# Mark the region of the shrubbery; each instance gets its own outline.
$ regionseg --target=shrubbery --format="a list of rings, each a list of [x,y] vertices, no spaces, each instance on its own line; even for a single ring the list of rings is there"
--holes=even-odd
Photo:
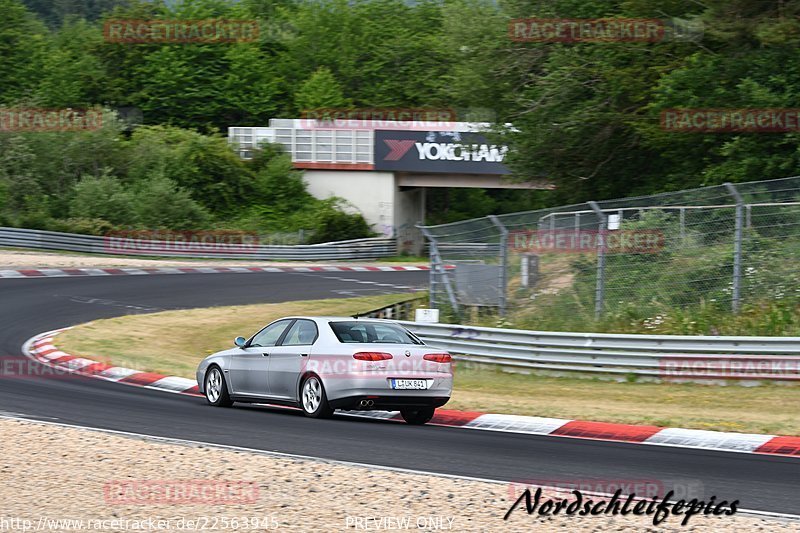
[[[109,119],[101,130],[81,133],[36,133],[0,136],[0,224],[67,232],[101,234],[120,229],[240,229],[265,234],[303,230],[308,241],[319,242],[367,237],[373,234],[361,215],[350,213],[340,199],[318,200],[307,192],[300,172],[294,170],[290,158],[273,145],[258,151],[252,161],[242,161],[229,147],[226,139],[176,127],[158,126],[137,128],[129,137],[124,135],[120,124]]]

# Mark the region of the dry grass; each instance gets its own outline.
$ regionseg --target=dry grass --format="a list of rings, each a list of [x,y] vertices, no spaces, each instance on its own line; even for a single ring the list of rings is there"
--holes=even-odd
[[[694,384],[621,382],[535,375],[510,374],[492,369],[458,368],[455,379],[456,389],[448,408],[548,417],[589,420],[725,431],[800,435],[800,387],[773,385],[746,387],[738,385],[725,386]]]
[[[111,362],[116,365],[165,374],[192,378],[200,360],[209,354],[232,347],[234,338],[240,335],[248,337],[270,322],[280,317],[294,315],[349,316],[410,299],[408,293],[353,298],[316,300],[160,312],[151,314],[131,315],[85,323],[65,332],[58,337],[58,346],[68,353]]]

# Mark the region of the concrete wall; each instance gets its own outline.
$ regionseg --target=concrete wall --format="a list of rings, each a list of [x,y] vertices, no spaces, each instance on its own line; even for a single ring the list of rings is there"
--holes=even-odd
[[[419,254],[423,251],[424,240],[420,232],[413,226],[424,218],[424,193],[422,188],[400,191],[396,183],[394,172],[333,170],[304,170],[304,177],[309,193],[318,198],[323,199],[335,196],[343,198],[352,204],[353,208],[362,214],[375,232],[382,236],[397,238],[398,251]]]
[[[395,178],[393,172],[329,170],[304,170],[304,177],[309,193],[318,198],[323,199],[335,196],[343,198],[352,204],[355,209],[363,215],[366,220],[379,235],[390,237],[394,235],[395,205],[396,200],[395,195],[396,191]]]
[[[395,224],[398,250],[399,254],[404,252],[416,255],[421,255],[424,247],[424,238],[422,234],[414,225],[424,220],[425,204],[425,190],[420,188],[398,191],[396,195]]]

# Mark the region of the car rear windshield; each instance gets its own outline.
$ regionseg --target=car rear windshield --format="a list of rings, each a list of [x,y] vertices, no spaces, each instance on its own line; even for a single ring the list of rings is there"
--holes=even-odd
[[[423,344],[422,342],[405,329],[397,325],[371,322],[357,321],[348,321],[346,322],[331,322],[330,326],[340,342],[345,343],[383,343],[406,344]]]

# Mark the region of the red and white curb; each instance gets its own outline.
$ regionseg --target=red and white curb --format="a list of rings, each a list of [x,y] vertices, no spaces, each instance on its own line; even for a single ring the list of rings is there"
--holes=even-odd
[[[470,429],[553,436],[710,450],[800,457],[800,437],[723,432],[642,425],[635,425],[501,414],[496,414],[438,409],[431,423],[437,425]],[[40,334],[28,340],[23,347],[25,355],[51,367],[56,367],[68,372],[136,386],[201,397],[196,381],[190,379],[133,370],[67,354],[53,345],[54,338],[69,327]],[[402,420],[398,412],[369,411],[363,412],[340,412],[346,415],[364,418],[390,420]]]
[[[25,355],[45,365],[66,372],[131,385],[156,389],[176,393],[180,393],[200,396],[199,389],[196,382],[190,379],[173,376],[169,376],[126,368],[71,355],[60,350],[52,344],[56,335],[70,328],[64,328],[37,335],[27,341],[23,346],[23,351]]]
[[[376,266],[366,265],[314,265],[312,266],[266,267],[171,267],[149,268],[74,268],[58,269],[52,268],[30,269],[10,269],[0,270],[0,278],[29,278],[131,275],[172,274],[261,273],[266,272],[278,273],[293,272],[303,273],[324,272],[385,272],[408,271],[430,271],[429,265]]]

